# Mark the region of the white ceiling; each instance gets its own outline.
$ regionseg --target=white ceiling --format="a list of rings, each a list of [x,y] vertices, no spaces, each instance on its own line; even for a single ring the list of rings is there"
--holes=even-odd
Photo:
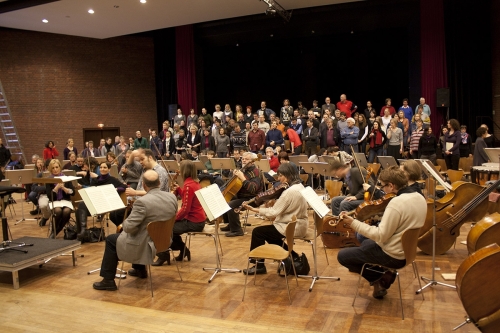
[[[196,23],[257,14],[266,12],[267,4],[259,0],[148,0],[144,5],[138,0],[62,0],[46,4],[0,14],[0,26],[4,27],[102,39],[153,30]],[[361,0],[279,0],[279,4],[287,10],[358,1]],[[89,14],[88,9],[93,9],[95,13]],[[41,19],[47,19],[49,23],[43,23]],[[278,15],[275,20],[282,20]]]

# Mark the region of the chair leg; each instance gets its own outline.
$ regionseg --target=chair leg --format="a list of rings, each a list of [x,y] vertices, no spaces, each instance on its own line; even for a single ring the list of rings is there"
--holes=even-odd
[[[326,249],[326,248],[323,244],[324,253],[325,251],[325,255],[327,262],[328,267],[329,265],[329,261]]]
[[[248,260],[247,267],[247,271],[246,271],[247,273],[245,275],[245,282],[244,291],[242,299],[243,302],[244,300],[246,290],[247,282],[249,268],[250,258]]]
[[[419,276],[417,264],[413,260],[412,265],[414,269],[414,272],[416,272],[416,277],[418,281],[419,285],[419,290],[421,290],[420,294],[422,295],[423,300],[425,300],[423,291],[422,289],[421,280]]]
[[[117,289],[121,288],[120,287],[121,279],[120,277]],[[122,271],[123,271],[124,261],[122,261],[121,270]]]
[[[400,303],[402,314],[402,320],[404,320],[404,310],[403,306],[402,297],[400,281],[400,277],[399,272],[396,271],[396,273],[398,281],[399,293],[400,299]]]
[[[353,305],[354,307],[355,301],[359,293],[359,289],[361,280],[362,274],[365,268],[366,264],[366,262],[362,267],[362,269],[359,275],[357,287],[356,293],[352,303],[352,307]]]
[[[291,305],[292,303],[290,293],[288,281],[286,270],[286,268],[284,262],[285,261],[280,261],[280,265],[284,266],[283,267],[283,270],[285,275],[285,279],[287,288],[288,296],[290,304]],[[294,266],[293,263],[293,259],[292,262],[292,266]]]
[[[172,255],[173,261],[175,262],[179,276],[181,281],[183,281],[182,278],[179,268],[179,267],[174,255]],[[172,250],[170,249],[166,250],[168,251],[168,255],[170,255],[172,252]]]
[[[292,265],[293,270],[296,281],[297,286],[298,288],[298,280],[296,271],[295,266],[294,264],[292,264]],[[290,256],[289,256],[291,260],[292,263],[293,263],[293,258],[292,257],[290,253]]]
[[[151,265],[148,265],[148,267],[150,283],[151,295],[153,299],[153,287],[152,280],[151,269]]]

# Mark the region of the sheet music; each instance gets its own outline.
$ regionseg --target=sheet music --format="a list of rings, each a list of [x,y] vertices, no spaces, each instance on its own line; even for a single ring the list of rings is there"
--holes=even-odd
[[[451,148],[452,150],[454,143],[450,142],[446,142],[445,146],[446,150],[446,151],[450,151]]]
[[[57,178],[63,180],[63,182],[69,182],[75,180],[81,179],[81,177],[71,176],[58,176],[53,178]]]
[[[101,214],[120,209],[125,208],[123,202],[118,193],[113,185],[110,184],[97,187],[90,187],[78,190],[91,214],[94,215]]]
[[[220,190],[216,183],[195,192],[206,213],[208,218],[212,221],[231,209],[227,203]]]
[[[310,186],[307,187],[300,191],[301,195],[305,198],[308,203],[321,218],[322,218],[327,215],[330,211],[330,210],[316,193]]]

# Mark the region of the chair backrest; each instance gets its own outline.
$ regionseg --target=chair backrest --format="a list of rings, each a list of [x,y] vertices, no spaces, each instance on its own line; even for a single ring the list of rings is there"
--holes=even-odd
[[[344,184],[340,181],[330,180],[326,180],[325,183],[325,187],[331,199],[332,198],[339,196],[343,185]]]
[[[294,215],[291,222],[289,222],[286,228],[286,233],[285,231],[287,245],[289,254],[291,254],[293,250],[294,241],[294,237],[296,222],[296,216]]]
[[[461,157],[459,161],[459,169],[463,170],[465,172],[470,172],[472,165],[473,161],[473,157],[469,156],[467,157]]]
[[[368,167],[369,167],[373,170],[373,174],[376,178],[378,174],[381,167],[381,164],[377,163],[368,163]]]
[[[407,229],[403,234],[401,237],[401,240],[406,261],[406,265],[410,264],[415,260],[417,248],[417,244],[419,235],[420,228],[415,228],[413,229]]]
[[[309,176],[308,174],[299,174],[299,176],[303,184],[306,184],[308,180]]]
[[[164,221],[155,221],[148,223],[147,228],[148,233],[152,240],[155,246],[157,252],[164,252],[169,249],[171,243],[173,228],[175,221],[176,216],[174,215],[171,219]]]
[[[111,167],[110,172],[109,172],[112,177],[118,178],[119,176],[118,170],[118,166],[115,164],[114,163]]]
[[[450,169],[446,171],[449,179],[452,184],[457,181],[460,181],[462,178],[464,174],[464,171],[462,170],[452,170]]]
[[[438,159],[436,160],[437,166],[438,164],[441,168],[441,171],[447,171],[447,168],[446,163],[444,159]]]

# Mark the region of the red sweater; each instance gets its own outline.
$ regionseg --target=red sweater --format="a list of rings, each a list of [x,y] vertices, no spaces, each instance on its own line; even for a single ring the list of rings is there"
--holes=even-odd
[[[184,219],[194,223],[200,223],[206,221],[206,216],[204,210],[195,194],[195,192],[201,188],[198,182],[196,182],[191,178],[187,178],[184,182],[183,188],[178,187],[174,194],[181,196],[182,201],[182,205],[180,209],[177,213],[176,220],[177,221]]]
[[[43,151],[43,159],[46,160],[53,159],[60,155],[59,154],[56,148],[51,148],[46,147]]]
[[[280,165],[278,158],[275,156],[271,156],[273,157],[269,160],[270,168],[275,172],[277,172],[277,170]]]

